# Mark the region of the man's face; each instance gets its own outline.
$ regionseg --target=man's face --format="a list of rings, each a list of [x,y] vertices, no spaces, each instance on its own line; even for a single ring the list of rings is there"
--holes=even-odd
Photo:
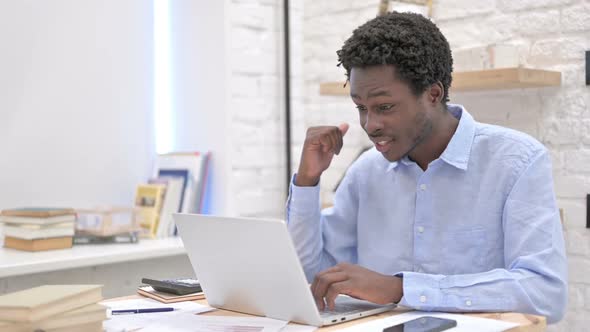
[[[358,109],[360,123],[375,145],[377,150],[381,152],[388,161],[396,161],[411,153],[432,131],[433,122],[425,93],[416,98],[409,86],[397,78],[394,67],[390,65],[380,65],[361,68],[353,67],[350,73],[351,96]]]

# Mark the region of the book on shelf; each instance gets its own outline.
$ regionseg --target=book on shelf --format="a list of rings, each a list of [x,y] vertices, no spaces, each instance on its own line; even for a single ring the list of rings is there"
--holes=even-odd
[[[4,236],[4,247],[21,250],[32,251],[38,251],[69,248],[72,246],[72,239],[74,232],[76,218],[76,214],[74,210],[70,208],[30,207],[25,208],[7,209],[2,211],[0,215],[0,221],[5,224],[2,232]]]
[[[50,331],[52,332],[58,329],[73,328],[71,329],[78,328],[74,331],[88,331],[82,328],[87,324],[98,323],[102,326],[102,321],[107,320],[107,308],[99,304],[90,304],[85,306],[58,314],[33,322],[16,322],[0,321],[0,332],[28,332],[41,330],[44,331]]]
[[[107,235],[103,236],[92,234],[77,233],[73,239],[73,243],[77,245],[80,244],[101,244],[134,243],[138,243],[139,239],[138,232],[128,232],[119,234]]]
[[[102,300],[102,285],[45,285],[3,295],[0,295],[0,320],[11,322],[35,322],[52,316],[96,303]]]
[[[174,235],[174,231],[175,227],[172,215],[174,213],[181,212],[181,203],[183,187],[183,182],[186,182],[181,178],[171,178],[160,178],[150,179],[147,183],[154,184],[161,184],[166,186],[165,194],[160,214],[160,218],[156,235],[159,238],[167,237]]]
[[[140,226],[142,230],[141,235],[152,238],[156,238],[162,205],[166,191],[166,186],[158,184],[142,184],[137,186],[135,198],[135,207],[139,209],[140,219]]]
[[[52,208],[32,207],[30,208],[20,208],[3,210],[0,214],[0,222],[4,223],[35,224],[51,224],[67,222],[74,222],[76,219],[76,214],[74,210],[69,208]]]
[[[189,169],[158,169],[157,177],[152,179],[160,179],[157,181],[165,181],[170,179],[174,179],[178,180],[182,182],[182,186],[179,207],[179,212],[182,212],[184,204],[185,197],[185,193],[189,187],[188,186],[192,184],[191,175]]]
[[[184,191],[181,212],[186,213],[198,213],[203,211],[203,201],[206,185],[207,175],[211,157],[211,152],[202,152],[175,152],[173,153],[161,154],[157,156],[156,163],[154,168],[153,177],[175,176],[179,176],[178,174],[174,175],[173,171],[185,171],[189,174]]]
[[[59,237],[68,237],[74,236],[74,222],[64,222],[66,223],[46,224],[21,224],[5,223],[3,230],[3,234],[6,236],[28,240],[48,238]]]
[[[194,293],[183,295],[178,295],[156,291],[151,286],[147,285],[140,285],[138,288],[137,293],[143,296],[148,297],[163,303],[172,303],[186,301],[192,301],[206,298],[203,292]]]
[[[31,239],[31,240],[12,237],[10,236],[4,236],[4,247],[8,248],[21,250],[28,251],[41,251],[50,250],[71,248],[73,243],[73,236],[38,239]]]
[[[75,215],[75,210],[68,208],[59,208],[37,207],[23,207],[25,208],[6,209],[1,212],[1,216],[11,216],[30,217],[45,218],[58,216],[69,215]]]

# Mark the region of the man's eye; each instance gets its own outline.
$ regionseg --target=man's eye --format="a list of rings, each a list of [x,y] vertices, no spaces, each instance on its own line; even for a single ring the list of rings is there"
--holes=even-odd
[[[379,111],[387,111],[393,108],[395,106],[392,104],[388,104],[384,105],[381,105],[378,107]]]
[[[356,106],[356,107],[359,112],[363,112],[367,110],[365,106]]]

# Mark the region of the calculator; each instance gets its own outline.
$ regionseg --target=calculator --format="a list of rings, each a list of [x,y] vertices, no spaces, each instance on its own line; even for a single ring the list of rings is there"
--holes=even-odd
[[[149,285],[155,290],[160,292],[169,293],[177,295],[186,295],[188,294],[202,292],[202,289],[198,280],[197,279],[187,278],[170,279],[158,280],[146,278],[142,278],[142,283]]]

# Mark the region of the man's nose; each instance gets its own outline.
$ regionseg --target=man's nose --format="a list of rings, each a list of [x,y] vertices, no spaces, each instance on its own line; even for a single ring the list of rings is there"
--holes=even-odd
[[[383,123],[381,118],[380,115],[371,112],[367,112],[365,116],[365,121],[364,128],[366,132],[370,135],[374,135],[376,133],[380,133],[383,128]]]

